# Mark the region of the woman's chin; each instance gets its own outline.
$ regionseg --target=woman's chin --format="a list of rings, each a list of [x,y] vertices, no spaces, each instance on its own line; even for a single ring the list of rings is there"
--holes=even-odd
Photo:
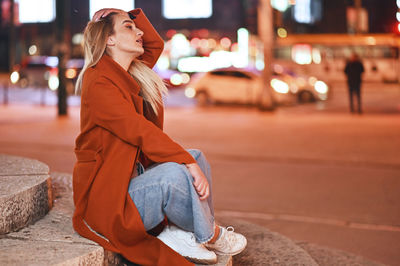
[[[144,52],[144,51],[143,47],[139,47],[133,51],[133,53],[136,57],[141,56]]]

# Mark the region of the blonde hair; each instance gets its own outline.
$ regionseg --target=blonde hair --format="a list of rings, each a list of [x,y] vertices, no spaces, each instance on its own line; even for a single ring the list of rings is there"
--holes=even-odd
[[[84,31],[83,43],[85,62],[83,67],[77,79],[75,87],[75,93],[77,94],[81,92],[82,86],[82,81],[85,71],[89,68],[96,65],[106,51],[107,38],[114,33],[113,27],[115,26],[112,17],[117,13],[112,13],[98,21],[90,21],[87,25]],[[136,58],[132,63],[128,70],[131,75],[139,84],[141,88],[140,93],[144,100],[148,102],[152,108],[155,114],[158,114],[158,107],[162,105],[162,97],[167,94],[168,90],[159,76],[150,68],[145,64]]]

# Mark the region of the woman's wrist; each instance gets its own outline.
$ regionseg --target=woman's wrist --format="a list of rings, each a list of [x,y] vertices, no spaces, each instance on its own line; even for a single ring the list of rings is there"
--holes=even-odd
[[[184,165],[186,166],[186,167],[190,169],[191,168],[195,167],[196,163],[188,163]]]

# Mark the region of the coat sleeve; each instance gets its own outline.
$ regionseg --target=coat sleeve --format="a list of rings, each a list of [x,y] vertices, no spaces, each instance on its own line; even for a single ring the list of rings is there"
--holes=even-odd
[[[104,77],[98,77],[88,86],[87,93],[87,102],[90,112],[95,124],[109,131],[124,141],[130,144],[141,148],[144,153],[154,162],[164,162],[193,163],[197,161],[184,149],[178,144],[171,139],[159,128],[143,116],[137,113],[134,106],[125,98],[118,88],[108,79]]]
[[[144,32],[143,38],[143,43],[144,53],[138,58],[145,63],[148,67],[153,68],[162,52],[164,47],[164,41],[157,32],[143,12],[142,9],[138,8],[128,12],[132,14],[137,17],[134,20],[136,27]]]

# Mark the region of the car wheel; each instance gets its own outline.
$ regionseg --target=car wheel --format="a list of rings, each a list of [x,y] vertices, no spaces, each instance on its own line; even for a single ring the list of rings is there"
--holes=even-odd
[[[197,98],[197,103],[198,105],[203,107],[206,106],[210,105],[210,99],[208,95],[205,91],[201,91],[197,93],[196,100]]]
[[[298,99],[299,103],[308,103],[313,102],[315,101],[315,97],[314,96],[311,92],[307,91],[301,91],[298,95]]]

